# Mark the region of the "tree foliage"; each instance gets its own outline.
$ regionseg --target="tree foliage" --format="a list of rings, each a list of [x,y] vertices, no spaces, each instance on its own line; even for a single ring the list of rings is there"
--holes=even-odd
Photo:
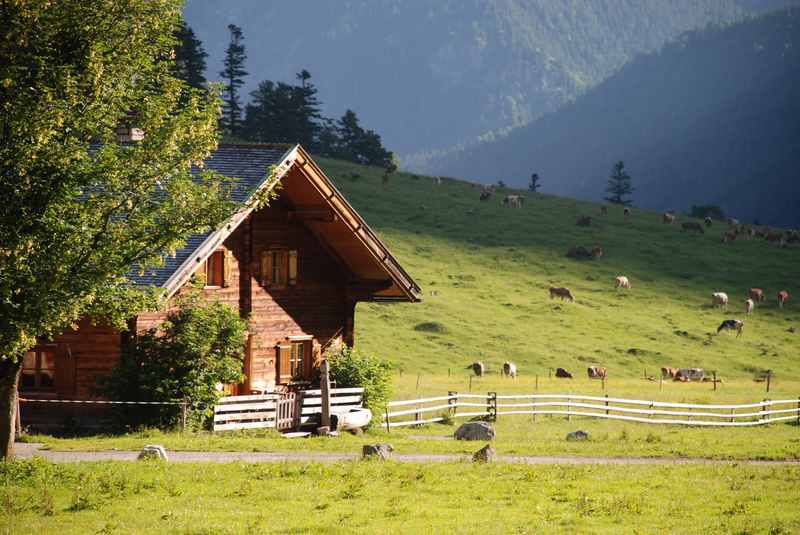
[[[20,356],[38,340],[56,336],[85,315],[102,316],[121,328],[133,310],[141,310],[147,297],[128,284],[127,275],[133,265],[153,265],[193,233],[216,227],[233,211],[227,179],[209,171],[193,176],[190,168],[206,159],[215,146],[219,106],[216,92],[196,90],[174,76],[174,36],[180,24],[180,0],[34,0],[2,3],[3,34],[0,43],[0,243],[0,452],[6,455]],[[145,140],[131,144],[118,144],[116,134],[120,124],[142,128]]]
[[[725,215],[722,209],[718,205],[708,204],[706,205],[692,205],[689,215],[691,217],[703,219],[707,217],[717,220],[725,220]]]
[[[244,67],[244,63],[247,58],[243,42],[244,38],[240,27],[230,23],[228,27],[230,34],[230,40],[224,56],[224,69],[218,74],[224,78],[223,109],[222,126],[229,135],[236,135],[240,131],[242,120],[242,104],[239,94],[239,90],[244,83],[244,78],[248,73]]]
[[[340,353],[328,355],[330,366],[330,379],[336,382],[336,387],[364,387],[364,403],[376,416],[382,412],[391,395],[391,365],[386,362],[344,345]]]
[[[239,317],[238,312],[226,304],[202,299],[200,291],[193,291],[179,299],[162,324],[137,336],[126,345],[121,359],[112,372],[106,384],[106,391],[112,399],[135,401],[185,401],[191,409],[189,421],[196,426],[205,426],[213,415],[213,406],[222,394],[216,385],[242,382],[243,378],[243,354],[247,332],[247,321]],[[137,411],[138,419],[131,418],[132,414],[125,414],[125,421],[148,425],[158,422],[175,423],[180,413],[178,407],[172,406],[159,413]]]
[[[530,178],[528,186],[529,191],[536,193],[540,189],[541,185],[540,178],[537,173],[533,173]]]
[[[631,183],[631,178],[625,170],[624,161],[618,161],[614,166],[608,180],[608,184],[605,191],[610,195],[604,199],[613,204],[628,206],[632,205],[632,200],[627,198],[633,193],[634,189]]]

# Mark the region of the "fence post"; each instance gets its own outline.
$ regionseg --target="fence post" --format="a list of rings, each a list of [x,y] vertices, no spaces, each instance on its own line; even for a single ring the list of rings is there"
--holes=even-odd
[[[390,425],[389,410],[388,403],[385,408],[385,420],[387,433],[390,433]]]
[[[185,433],[187,422],[187,404],[184,400],[181,404],[181,431]]]
[[[497,418],[497,392],[488,392],[487,403],[489,415],[489,418],[495,422]]]
[[[770,385],[772,372],[769,370],[767,371],[766,380],[766,392],[769,392],[770,390]]]
[[[765,411],[766,413],[766,407],[768,402],[768,398],[763,398],[763,403],[761,409],[761,414],[759,419],[763,422],[766,416]]]
[[[18,393],[16,397],[15,417],[15,421],[14,423],[16,431],[16,436],[23,436],[23,430],[21,422],[21,406],[20,401]],[[798,406],[800,411],[800,398]],[[800,413],[798,417],[800,418]]]
[[[535,377],[535,391],[538,392],[538,384],[539,382],[538,373]]]
[[[567,421],[570,421],[571,403],[571,398],[567,398],[567,406],[566,404],[567,413],[566,417]]]
[[[609,403],[608,398],[608,394],[606,394],[605,397],[606,398],[605,403],[606,408],[605,413],[607,415],[609,415],[609,411],[608,407]]]
[[[533,397],[532,400],[532,421],[535,422],[536,420],[536,410],[537,408],[535,404],[536,404],[537,397]],[[800,398],[798,398],[798,418],[800,421]],[[537,382],[537,390],[538,388],[538,381]],[[534,396],[536,395],[534,392]],[[538,375],[537,378],[538,379]]]
[[[797,425],[800,426],[800,396],[798,396],[797,413]]]
[[[717,388],[717,384],[716,371],[714,371],[712,372],[713,380],[713,389],[715,392]]]
[[[606,378],[604,374],[601,378],[602,390],[605,391],[605,384]]]
[[[733,418],[734,410],[732,407],[730,410],[731,417],[730,418],[730,422],[733,423],[734,421],[734,416]]]

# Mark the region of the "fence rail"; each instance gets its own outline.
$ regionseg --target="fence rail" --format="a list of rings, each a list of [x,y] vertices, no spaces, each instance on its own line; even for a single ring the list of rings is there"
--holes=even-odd
[[[489,392],[485,395],[479,394],[449,392],[447,396],[443,396],[388,402],[383,423],[386,428],[419,425],[438,422],[451,418],[486,417],[492,419],[505,415],[531,415],[535,421],[537,415],[555,415],[610,419],[654,424],[732,427],[755,426],[795,419],[800,426],[800,399],[766,400],[752,403],[734,404],[694,404],[569,394],[538,394],[498,395],[494,392]],[[462,407],[470,410],[459,411]],[[391,410],[403,406],[401,410]],[[406,418],[413,415],[413,419]]]

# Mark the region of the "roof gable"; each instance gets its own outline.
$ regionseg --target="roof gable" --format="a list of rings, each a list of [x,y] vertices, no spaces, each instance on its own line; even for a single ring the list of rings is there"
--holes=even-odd
[[[375,279],[376,272],[389,283],[389,287],[380,289],[380,283],[370,295],[371,299],[418,301],[421,290],[369,227],[313,161],[308,153],[298,145],[221,145],[204,164],[207,168],[238,179],[233,197],[241,205],[241,209],[216,231],[193,235],[173,256],[165,257],[163,266],[147,270],[144,274],[132,273],[128,277],[137,284],[149,284],[164,288],[167,297],[171,296],[189,279],[196,269],[238,226],[254,210],[249,201],[269,183],[269,170],[273,168],[278,181],[290,180],[295,181],[306,180],[315,194],[316,202],[323,203],[335,216],[333,220],[340,239],[345,238],[349,253],[357,252],[362,265],[369,263],[367,279]],[[310,229],[324,241],[328,239],[326,229]]]

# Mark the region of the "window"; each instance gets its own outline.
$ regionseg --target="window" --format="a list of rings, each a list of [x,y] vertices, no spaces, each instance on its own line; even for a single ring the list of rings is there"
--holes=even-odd
[[[283,248],[271,248],[261,252],[261,270],[262,286],[267,287],[282,287],[295,285],[297,281],[297,260],[298,256],[297,251]]]
[[[290,365],[290,373],[292,378],[305,378],[304,362],[306,342],[294,342],[291,344]]]
[[[44,348],[36,348],[24,354],[19,387],[21,391],[51,391],[55,390],[55,350]]]
[[[231,265],[231,251],[219,250],[211,254],[208,258],[205,265],[206,283],[206,287],[226,287],[230,285]]]

